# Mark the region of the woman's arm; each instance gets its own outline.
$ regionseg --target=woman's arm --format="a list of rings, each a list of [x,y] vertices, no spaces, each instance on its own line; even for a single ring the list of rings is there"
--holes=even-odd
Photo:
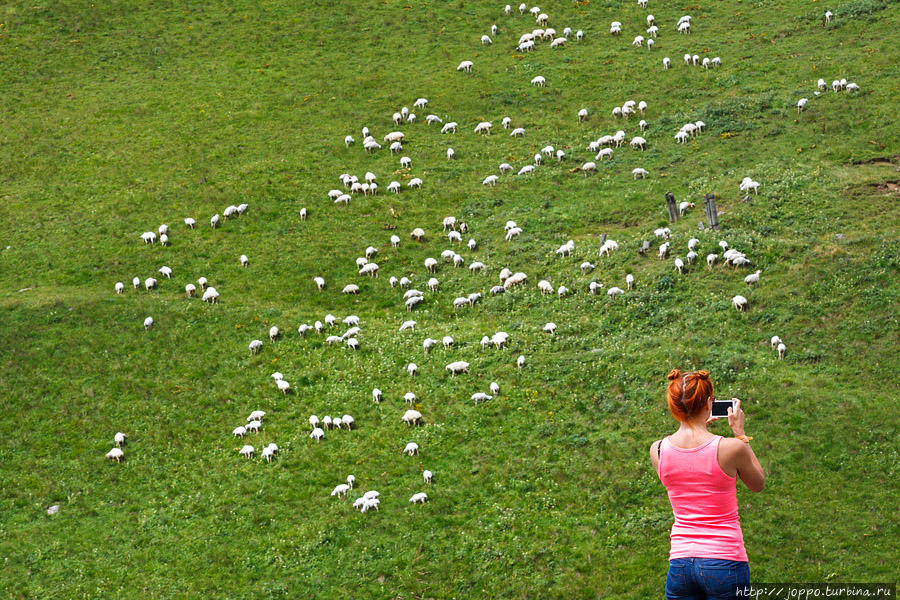
[[[659,452],[658,447],[661,442],[661,439],[651,444],[650,451],[650,458],[654,468],[658,474],[659,470]]]
[[[739,444],[734,449],[732,463],[736,470],[739,477],[750,490],[757,493],[764,489],[765,477],[763,470],[749,443],[738,440]],[[744,429],[745,415],[740,405],[740,400],[734,398],[735,404],[733,410],[729,408],[728,415],[729,424],[736,438],[746,437]]]

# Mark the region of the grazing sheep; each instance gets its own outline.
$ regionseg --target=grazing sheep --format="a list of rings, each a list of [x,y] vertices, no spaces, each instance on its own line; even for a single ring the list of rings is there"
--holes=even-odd
[[[417,241],[423,241],[425,237],[425,233],[423,229],[419,228],[414,228],[410,234],[410,236]]]
[[[409,426],[418,425],[422,419],[422,415],[419,411],[412,409],[406,411],[400,419]]]
[[[454,376],[460,373],[468,373],[469,363],[465,361],[455,361],[445,366],[445,370],[453,376]]]
[[[411,158],[407,156],[404,156],[400,158],[400,164],[401,168],[410,168],[411,166]]]
[[[458,71],[471,72],[474,64],[471,60],[466,60],[461,62],[458,66],[456,70]]]
[[[456,133],[458,125],[456,122],[449,122],[444,124],[441,130],[441,134],[451,132]]]
[[[342,293],[345,294],[354,294],[354,295],[359,293],[359,288],[357,285],[353,284],[348,284],[342,289]]]
[[[624,293],[624,292],[625,291],[618,287],[611,287],[607,292],[608,296],[612,298],[616,298],[615,297]]]
[[[674,266],[675,270],[677,270],[679,274],[683,274],[684,264],[683,260],[679,258],[675,258],[674,262]]]
[[[513,129],[513,130],[510,134],[511,137],[521,137],[525,135],[525,129],[520,127]]]
[[[581,168],[585,178],[589,172],[596,172],[596,163],[590,161],[584,163]]]
[[[543,332],[547,333],[554,334],[557,328],[556,324],[552,322],[549,322],[545,324],[543,328]]]
[[[402,452],[407,455],[412,456],[419,453],[419,447],[417,443],[413,442],[408,442]]]
[[[648,175],[648,171],[646,169],[642,168],[636,168],[632,170],[633,178],[633,179],[637,179],[639,177],[642,179],[646,177]]]
[[[126,443],[127,435],[121,432],[117,432],[114,436],[114,441],[117,447],[122,448]]]
[[[185,225],[192,229],[193,229],[196,223],[195,219],[191,218],[185,218],[184,221]]]
[[[202,296],[202,301],[209,303],[218,303],[219,294],[214,287],[208,287],[204,292]]]
[[[349,491],[351,487],[347,484],[338,484],[331,493],[331,496],[335,497],[344,497]]]
[[[786,350],[786,346],[783,342],[778,344],[777,348],[777,352],[779,360],[783,360]]]
[[[732,298],[732,303],[739,312],[742,312],[746,310],[748,304],[748,300],[743,296],[737,295]]]
[[[808,102],[808,98],[802,98],[797,102],[797,106],[798,114],[800,114]]]
[[[312,430],[310,437],[318,442],[324,438],[325,434],[323,429],[317,427]]]
[[[416,364],[414,363],[409,363],[406,368],[407,372],[409,376],[416,376],[418,373],[418,369]]]
[[[106,459],[114,460],[119,464],[124,457],[124,453],[119,447],[115,447],[105,454]]]
[[[273,342],[280,337],[281,333],[278,327],[276,326],[272,326],[269,331],[269,337],[271,342]]]
[[[248,458],[252,458],[255,451],[254,447],[251,445],[245,445],[239,450],[239,454]]]
[[[613,148],[602,148],[595,157],[596,160],[600,160],[605,157],[612,161],[613,155]]]
[[[287,394],[290,390],[290,385],[287,381],[283,380],[277,380],[276,383],[277,387],[283,394]]]
[[[419,503],[424,504],[428,499],[427,495],[423,492],[419,492],[414,494],[410,497],[409,502],[414,504]]]
[[[636,136],[628,143],[634,148],[639,148],[644,151],[647,141],[642,137]]]
[[[153,317],[147,316],[143,322],[145,330],[149,331],[152,327],[154,323]]]
[[[670,68],[671,62],[669,57],[664,57],[662,61],[663,62],[664,70],[668,70]]]
[[[246,435],[247,431],[247,429],[243,426],[239,426],[233,429],[233,436],[235,437],[239,437],[243,439],[244,435]]]
[[[381,402],[382,396],[382,391],[378,388],[377,387],[372,389],[372,397],[374,402],[379,403]]]
[[[521,168],[517,174],[521,176],[522,175],[526,175],[533,172],[535,168],[533,165],[526,165]]]
[[[482,35],[481,38],[481,44],[484,45],[490,45],[493,43],[492,42],[491,38],[487,35]]]
[[[259,340],[254,340],[249,344],[249,348],[252,354],[257,354],[262,347],[263,343]]]
[[[757,284],[760,278],[761,270],[757,270],[755,273],[745,276],[744,280],[747,285]]]
[[[355,338],[351,338],[347,339],[346,343],[348,347],[349,348],[353,350],[358,350],[359,343],[357,339]]]
[[[523,355],[519,355],[516,362],[517,366],[519,370],[523,369],[525,365],[525,356]]]

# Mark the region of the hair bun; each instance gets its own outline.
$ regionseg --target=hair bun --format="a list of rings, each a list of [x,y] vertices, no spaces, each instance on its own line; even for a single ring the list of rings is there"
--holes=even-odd
[[[677,379],[681,377],[681,375],[680,371],[676,368],[677,369],[672,369],[667,376],[668,380],[672,381]]]
[[[708,371],[704,370],[700,370],[695,373],[696,377],[701,380],[707,380],[709,379],[709,375]]]

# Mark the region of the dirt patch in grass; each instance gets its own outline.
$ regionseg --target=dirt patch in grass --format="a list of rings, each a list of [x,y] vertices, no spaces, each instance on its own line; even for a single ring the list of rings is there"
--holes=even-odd
[[[852,161],[850,165],[863,165],[868,164],[886,166],[893,166],[900,163],[900,155],[894,155],[896,156],[878,157],[874,157],[869,159]]]

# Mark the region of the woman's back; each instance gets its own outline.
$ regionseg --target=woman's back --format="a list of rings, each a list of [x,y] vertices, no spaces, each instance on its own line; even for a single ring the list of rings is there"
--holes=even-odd
[[[693,557],[714,558],[738,561],[747,561],[737,508],[736,491],[736,478],[725,473],[718,463],[718,450],[722,436],[713,436],[697,447],[688,449],[675,446],[668,438],[663,439],[659,449],[659,461],[658,474],[668,493],[675,518],[671,533],[671,546],[670,559]]]

